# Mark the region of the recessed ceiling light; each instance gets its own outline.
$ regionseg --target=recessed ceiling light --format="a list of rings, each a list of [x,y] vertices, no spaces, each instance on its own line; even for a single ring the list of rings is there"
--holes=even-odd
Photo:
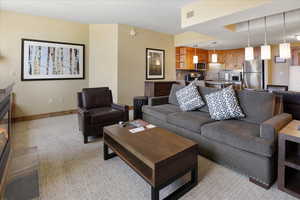
[[[300,35],[296,35],[296,38],[299,42],[300,40]]]

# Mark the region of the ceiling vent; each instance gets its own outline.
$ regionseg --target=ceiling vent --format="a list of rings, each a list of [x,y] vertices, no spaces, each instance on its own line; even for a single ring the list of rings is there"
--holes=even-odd
[[[194,11],[193,10],[188,12],[187,12],[186,16],[188,19],[194,17]]]

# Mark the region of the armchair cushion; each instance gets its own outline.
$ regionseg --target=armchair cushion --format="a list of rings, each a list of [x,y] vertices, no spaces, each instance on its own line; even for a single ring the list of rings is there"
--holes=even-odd
[[[264,122],[260,125],[260,137],[265,139],[269,139],[274,141],[277,140],[277,134],[279,131],[281,129],[291,121],[292,121],[292,115],[286,113],[282,113],[282,114],[277,115],[270,119]]]
[[[101,108],[94,108],[89,110],[88,113],[89,114],[91,118],[90,123],[93,124],[104,124],[110,122],[115,122],[122,121],[123,117],[123,112],[119,110],[114,109],[110,107],[103,107]]]
[[[88,109],[94,108],[105,107],[110,107],[112,102],[112,96],[111,92],[108,88],[104,87],[102,88],[87,88],[83,89],[82,94],[82,98],[83,98],[82,102],[83,106],[84,107]]]

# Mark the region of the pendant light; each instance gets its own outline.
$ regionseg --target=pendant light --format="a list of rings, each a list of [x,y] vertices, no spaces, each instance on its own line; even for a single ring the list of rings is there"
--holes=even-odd
[[[253,47],[250,46],[250,21],[248,21],[248,47],[245,48],[245,59],[246,61],[250,61],[254,59],[254,51]]]
[[[218,54],[217,54],[215,49],[216,43],[216,42],[211,43],[214,45],[214,53],[212,55],[212,63],[218,63]]]
[[[264,60],[270,60],[271,58],[271,49],[270,45],[267,45],[267,24],[266,20],[267,22],[267,17],[264,17],[264,21],[265,33],[265,40],[264,45],[261,46],[261,59]]]
[[[279,43],[279,48],[280,58],[285,59],[290,59],[291,57],[291,47],[290,43],[286,42],[286,14],[284,11],[283,16],[283,38],[284,36],[283,40],[284,42],[280,44]]]
[[[195,53],[193,57],[193,62],[195,65],[198,64],[198,57],[196,52],[197,46],[197,45],[194,46],[195,52]]]

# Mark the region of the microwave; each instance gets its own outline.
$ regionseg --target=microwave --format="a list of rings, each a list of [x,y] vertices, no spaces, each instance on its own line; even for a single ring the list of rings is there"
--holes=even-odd
[[[206,63],[202,62],[200,64],[199,62],[196,66],[196,70],[205,70],[206,68]]]
[[[231,80],[234,81],[242,81],[242,73],[238,73],[240,74],[235,74],[233,75],[232,73],[231,77]]]

